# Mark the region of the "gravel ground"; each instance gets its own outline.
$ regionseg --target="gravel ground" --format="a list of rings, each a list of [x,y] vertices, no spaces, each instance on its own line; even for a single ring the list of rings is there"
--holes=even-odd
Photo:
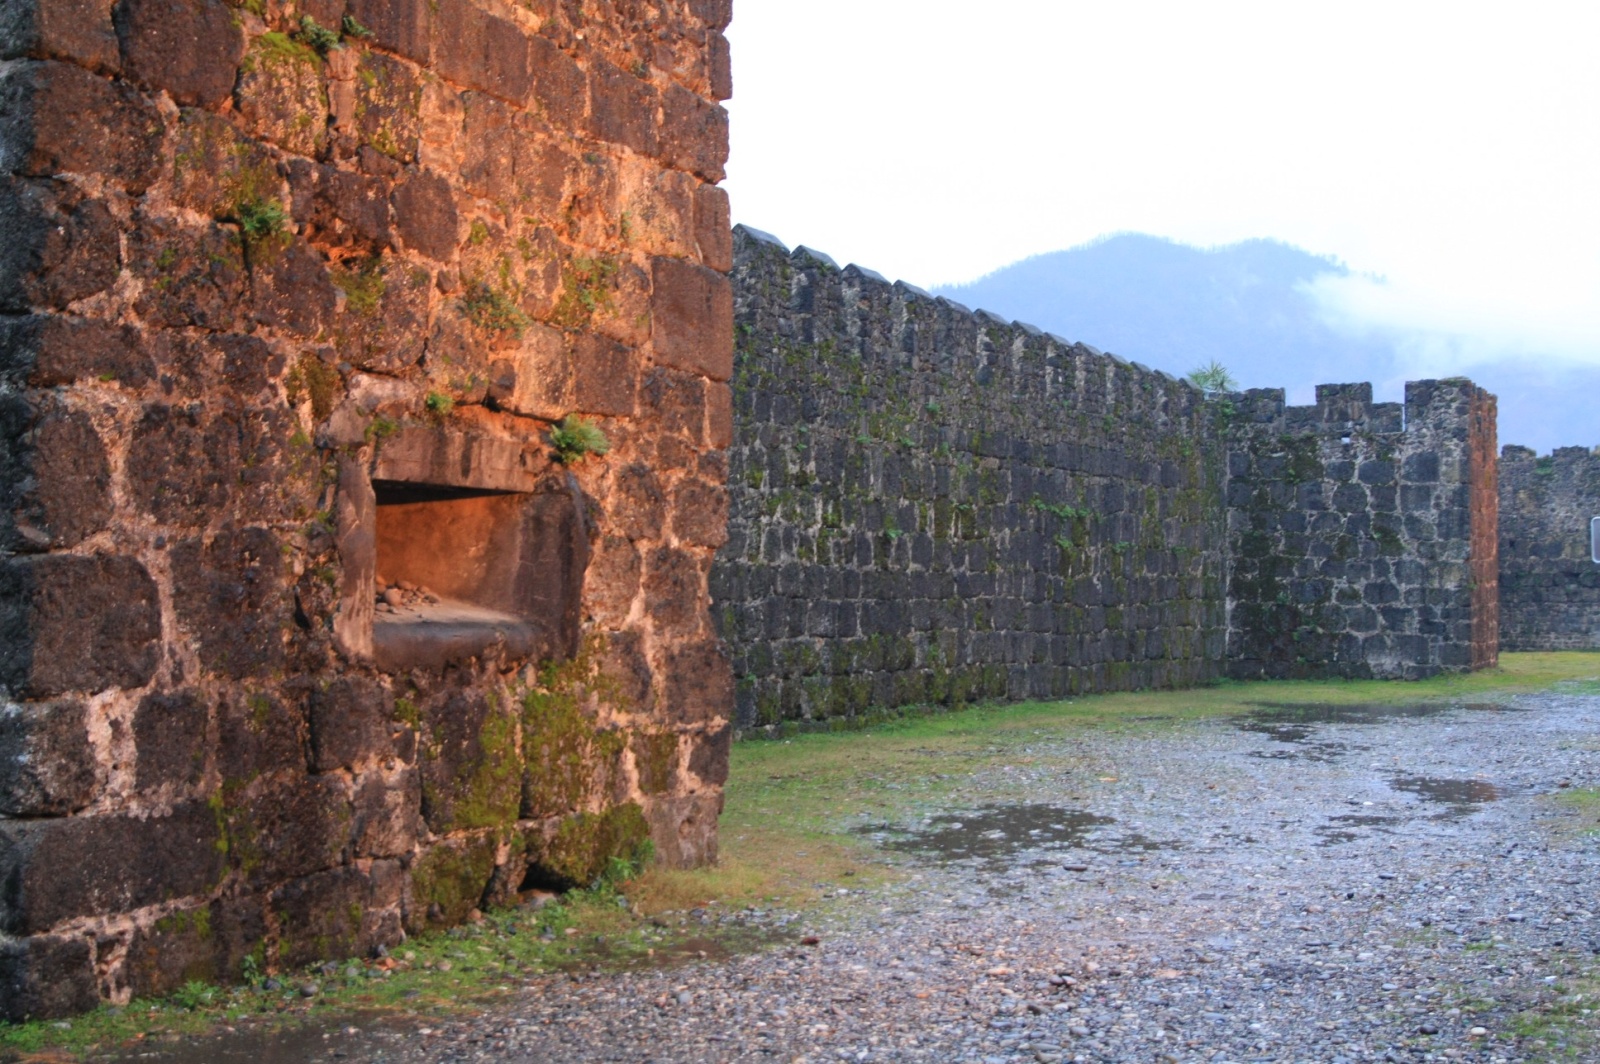
[[[1600,782],[1600,698],[1542,695],[1491,707],[1353,707],[1166,727],[1141,736],[1081,730],[1040,740],[1008,765],[973,781],[970,806],[932,811],[921,822],[859,825],[908,869],[894,886],[836,897],[800,924],[778,925],[772,914],[687,914],[686,920],[768,926],[785,944],[762,953],[659,970],[540,978],[484,1015],[429,1028],[378,1026],[325,1038],[296,1059],[383,1061],[1006,1061],[1374,1061],[1600,1059],[1578,1044],[1596,1031],[1600,966],[1600,840],[1550,795]],[[1097,774],[1061,773],[1067,759]]]

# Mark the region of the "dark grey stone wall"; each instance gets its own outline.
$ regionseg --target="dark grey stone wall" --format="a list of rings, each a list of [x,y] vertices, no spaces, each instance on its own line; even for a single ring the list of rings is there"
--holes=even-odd
[[[1219,677],[1422,677],[1494,664],[1498,652],[1495,398],[1464,379],[1408,383],[1405,404],[1373,404],[1370,384],[1322,385],[1314,407],[1286,407],[1281,388],[1207,398],[1185,382],[988,313],[975,311],[744,229],[736,230],[734,435],[729,455],[729,537],[711,573],[714,614],[735,663],[738,726],[746,731],[792,723],[832,727],[904,706],[1070,696],[1077,693],[1201,683]]]
[[[1228,674],[1240,678],[1416,678],[1493,664],[1497,657],[1494,592],[1494,397],[1463,379],[1407,383],[1405,404],[1373,403],[1370,384],[1319,385],[1315,406],[1285,407],[1282,389],[1258,389],[1224,399],[1229,415],[1229,583]]]
[[[1221,675],[1224,614],[1223,446],[1214,408],[1190,385],[1022,325],[1008,323],[800,249],[793,253],[742,230],[736,234],[735,439],[729,455],[730,527],[711,579],[715,616],[732,653],[738,685],[737,719],[744,729],[787,722],[836,722],[895,707],[986,699],[1050,698],[1090,691],[1192,685]]]
[[[1590,559],[1589,521],[1600,514],[1600,451],[1581,447],[1561,448],[1542,458],[1526,447],[1506,446],[1500,461],[1500,547],[1501,641],[1507,650],[1600,649],[1600,567]]]

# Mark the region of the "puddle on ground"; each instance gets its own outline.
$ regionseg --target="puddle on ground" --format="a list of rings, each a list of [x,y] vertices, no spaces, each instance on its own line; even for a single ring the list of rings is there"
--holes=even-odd
[[[1332,762],[1361,747],[1317,739],[1318,726],[1332,724],[1372,725],[1388,722],[1431,718],[1451,711],[1508,712],[1521,708],[1497,703],[1466,703],[1428,702],[1403,704],[1254,703],[1256,709],[1248,715],[1231,718],[1232,725],[1239,731],[1261,735],[1288,748],[1248,752],[1248,756],[1265,759]]]
[[[340,1018],[313,1022],[301,1027],[268,1027],[254,1030],[246,1028],[220,1035],[173,1037],[154,1037],[139,1041],[135,1047],[91,1057],[98,1064],[132,1064],[136,1061],[166,1064],[305,1064],[358,1056],[357,1050],[370,1048],[373,1027],[387,1027],[397,1034],[415,1027],[415,1022],[380,1016],[347,1015]]]
[[[1364,830],[1370,830],[1385,834],[1392,833],[1392,829],[1402,822],[1402,818],[1397,816],[1350,814],[1329,817],[1327,823],[1313,830],[1319,839],[1317,846],[1328,846],[1351,842],[1361,838]]]
[[[1354,750],[1366,749],[1343,743],[1320,740],[1312,741],[1316,730],[1312,723],[1288,722],[1271,718],[1252,716],[1233,720],[1236,730],[1265,736],[1284,747],[1249,752],[1247,756],[1273,760],[1297,760],[1324,763],[1334,762]]]
[[[1395,720],[1426,719],[1454,711],[1491,712],[1522,712],[1522,707],[1498,703],[1429,702],[1403,704],[1351,704],[1309,703],[1305,704],[1264,702],[1252,704],[1258,707],[1248,716],[1235,719],[1243,730],[1258,730],[1263,725],[1304,728],[1319,724],[1377,724]],[[1281,741],[1300,741],[1295,739],[1285,739]]]
[[[1488,781],[1419,777],[1398,777],[1390,780],[1390,784],[1394,789],[1414,794],[1426,801],[1444,804],[1452,808],[1440,815],[1438,819],[1453,819],[1470,815],[1477,806],[1500,799],[1503,795],[1500,789]]]
[[[856,829],[856,833],[871,836],[884,849],[927,857],[941,863],[977,860],[992,868],[1007,867],[1012,856],[1033,851],[1082,848],[1105,854],[1152,851],[1176,846],[1135,833],[1112,835],[1101,830],[1117,822],[1113,818],[1047,804],[993,804],[962,813],[943,814],[930,818],[923,826],[909,829],[885,824],[867,825]]]

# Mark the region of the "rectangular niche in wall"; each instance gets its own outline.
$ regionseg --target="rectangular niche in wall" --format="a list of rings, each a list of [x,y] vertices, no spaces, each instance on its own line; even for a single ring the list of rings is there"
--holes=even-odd
[[[581,592],[588,547],[580,493],[557,476],[534,492],[516,492],[374,479],[377,600],[373,621],[373,656],[381,668],[433,667],[492,653],[506,660],[544,660],[569,657],[576,652]]]

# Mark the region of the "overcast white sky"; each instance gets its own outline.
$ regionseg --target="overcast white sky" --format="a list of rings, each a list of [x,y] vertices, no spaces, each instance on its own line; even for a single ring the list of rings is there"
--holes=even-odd
[[[1426,332],[1469,359],[1523,352],[1600,362],[1600,2],[1516,2],[1139,2],[1135,0],[737,0],[732,28],[735,84],[729,188],[736,220],[922,286],[969,280],[1018,259],[1121,231],[1145,232],[1203,246],[1256,237],[1279,238],[1386,280],[1350,282],[1324,292],[1327,307],[1356,323]]]

